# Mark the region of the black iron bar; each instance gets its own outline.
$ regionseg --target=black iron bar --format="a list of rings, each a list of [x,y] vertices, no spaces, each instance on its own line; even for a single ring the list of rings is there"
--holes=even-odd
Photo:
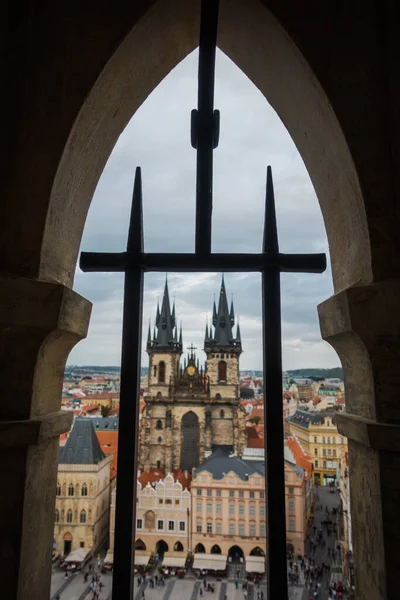
[[[197,271],[214,272],[255,272],[267,269],[278,269],[282,272],[322,273],[326,268],[326,254],[275,254],[271,253],[259,254],[222,254],[214,253],[208,256],[192,254],[130,253],[126,252],[118,253],[107,253],[81,252],[80,267],[83,272],[122,272],[131,267],[141,268],[146,272],[193,272]]]
[[[197,150],[196,185],[196,222],[195,245],[196,254],[206,255],[211,253],[212,205],[213,163],[213,150],[218,143],[219,113],[214,110],[214,90],[215,64],[218,18],[218,0],[203,0],[201,6],[199,57],[198,80],[198,109],[192,112],[191,132],[192,144]]]
[[[117,489],[116,506],[113,582],[112,596],[113,600],[132,600],[134,591],[134,548],[136,517],[137,459],[140,387],[140,368],[143,288],[143,271],[139,268],[129,268],[125,276],[120,388],[120,402],[118,446]],[[136,169],[130,225],[127,246],[128,250],[137,252],[143,250],[142,195],[140,169]]]
[[[262,271],[263,342],[264,376],[264,426],[266,474],[267,524],[267,574],[268,596],[270,600],[277,598],[284,600],[288,599],[287,576],[285,502],[283,411],[282,402],[282,366],[281,333],[280,278],[279,268],[275,268]],[[279,253],[273,186],[271,170],[268,166],[263,251],[270,253]]]

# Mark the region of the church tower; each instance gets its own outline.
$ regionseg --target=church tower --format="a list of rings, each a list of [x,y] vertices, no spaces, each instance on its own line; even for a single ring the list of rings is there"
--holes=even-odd
[[[204,348],[207,357],[206,372],[209,379],[210,395],[213,399],[213,444],[232,445],[235,454],[239,455],[246,446],[245,429],[245,415],[240,403],[239,378],[239,359],[242,352],[242,347],[239,323],[236,328],[236,335],[234,335],[235,316],[233,300],[229,310],[224,278],[222,277],[218,306],[218,311],[214,300],[213,310],[212,325],[206,325]]]
[[[166,279],[161,309],[161,313],[157,302],[157,307],[153,339],[151,335],[151,327],[149,322],[147,349],[149,357],[148,386],[148,396],[142,421],[140,451],[140,464],[148,471],[151,467],[172,469],[172,448],[173,444],[171,411],[168,405],[172,389],[174,388],[179,370],[180,358],[182,351],[182,328],[178,337],[175,310],[175,302],[171,312],[168,285]]]

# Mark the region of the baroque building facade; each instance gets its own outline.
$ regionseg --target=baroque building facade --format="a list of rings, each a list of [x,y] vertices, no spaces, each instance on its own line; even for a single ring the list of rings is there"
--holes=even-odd
[[[224,279],[222,278],[218,307],[214,301],[212,325],[206,325],[204,348],[207,360],[203,369],[200,365],[193,345],[189,347],[189,351],[182,364],[181,358],[183,353],[182,326],[178,335],[174,305],[171,312],[168,285],[166,281],[161,310],[157,307],[154,333],[152,337],[149,325],[147,348],[149,359],[148,394],[144,411],[140,440],[140,465],[146,472],[155,467],[169,472],[176,469],[193,470],[210,454],[215,446],[230,446],[233,453],[239,455],[246,445],[245,422],[245,412],[240,405],[239,378],[239,360],[242,348],[239,324],[234,335],[235,316],[232,302],[229,311]]]

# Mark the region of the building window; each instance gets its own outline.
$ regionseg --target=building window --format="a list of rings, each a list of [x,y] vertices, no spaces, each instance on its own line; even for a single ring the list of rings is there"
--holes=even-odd
[[[232,498],[234,497],[234,492],[235,491],[231,490],[229,492],[229,497]]]
[[[216,533],[220,535],[222,534],[222,524],[219,522],[217,522],[216,525]]]
[[[201,513],[202,511],[202,505],[201,503],[197,503],[196,508],[196,512]]]
[[[73,514],[71,509],[70,508],[67,512],[67,517],[66,519],[67,523],[72,523],[72,520]]]
[[[197,492],[197,496],[202,496],[202,489],[197,489],[196,494]]]
[[[59,483],[58,482],[56,489],[56,494],[57,496],[61,496],[61,487]]]
[[[207,496],[210,497],[212,496],[212,491],[211,489],[207,489]]]
[[[82,483],[81,494],[83,496],[87,496],[88,494],[88,490],[87,485],[85,482],[83,485]]]
[[[59,521],[59,511],[57,510],[55,510],[55,522],[58,523]]]
[[[239,498],[244,498],[244,491],[239,491]]]
[[[331,449],[328,449],[328,456],[331,456]]]
[[[336,449],[335,448],[332,452],[333,456],[336,457],[337,455]]]
[[[314,436],[314,443],[317,443],[317,436]]]
[[[162,443],[162,438],[160,435],[157,439],[158,444],[159,443]]]
[[[261,525],[260,528],[260,537],[264,537],[265,539],[266,535],[266,527],[265,525]]]
[[[157,430],[161,430],[163,427],[162,422],[159,418],[159,420],[157,420],[156,424],[156,428]]]
[[[137,519],[136,525],[137,529],[143,529],[143,520],[141,519]]]
[[[249,494],[250,499],[254,499],[255,497],[255,493],[254,491],[250,491]]]
[[[210,534],[212,533],[212,524],[211,522],[207,522],[207,533]]]
[[[68,496],[74,496],[74,486],[71,484],[69,484],[68,489]]]
[[[164,530],[164,521],[162,520],[157,520],[157,530],[160,531]]]
[[[175,531],[175,521],[171,520],[169,521],[168,522],[168,530],[171,531]]]
[[[227,378],[227,364],[225,361],[221,360],[218,364],[218,381],[221,382],[226,382]]]
[[[260,499],[265,499],[265,492],[260,492]]]
[[[212,514],[212,503],[207,503],[207,514]]]
[[[86,511],[84,510],[82,510],[80,514],[80,523],[86,523]]]
[[[334,436],[332,439],[332,443],[335,444],[336,444],[336,439]]]
[[[240,504],[239,507],[239,515],[244,515],[245,512],[245,508],[243,504]]]
[[[234,534],[235,536],[235,525],[232,523],[230,523],[229,526],[229,535],[233,536]]]
[[[330,422],[328,419],[326,422],[327,426],[330,426]]]
[[[161,468],[161,461],[157,460],[159,461],[156,461],[156,468],[159,469]]]
[[[289,519],[289,531],[295,531],[295,519]]]
[[[221,497],[221,490],[219,489],[216,490],[216,495],[217,497]]]
[[[289,513],[294,513],[295,509],[295,504],[293,500],[290,500],[288,504]]]
[[[326,456],[326,449],[323,449],[323,456]]]
[[[344,438],[341,438],[341,444],[344,444],[345,442]]]
[[[166,499],[165,502],[166,505],[172,505],[172,499]]]
[[[314,450],[314,455],[317,456],[318,456],[318,450],[316,447]]]
[[[179,531],[181,532],[185,532],[186,528],[186,523],[184,521],[180,521],[179,524]]]
[[[240,537],[244,537],[245,533],[245,529],[244,524],[239,524],[239,535]]]
[[[318,468],[318,460],[315,460],[315,464],[314,462],[316,468]]]
[[[256,535],[256,528],[255,524],[250,524],[250,536],[255,537]]]
[[[294,494],[294,487],[289,487],[288,492],[290,494]]]
[[[163,504],[164,503],[163,499],[160,498],[159,500],[159,504]]]
[[[327,463],[325,462],[327,461],[323,461],[323,468],[326,468]]]
[[[253,504],[252,503],[249,507],[249,515],[251,516],[255,516],[255,505]]]
[[[234,504],[229,504],[229,515],[233,516],[234,514]]]
[[[224,410],[221,409],[220,412],[220,418],[223,419],[225,415]]]
[[[260,506],[260,516],[264,517],[265,515],[265,506],[266,505],[262,504]]]
[[[221,514],[222,512],[222,505],[221,503],[217,503],[216,506],[216,512],[217,514]]]
[[[198,533],[202,533],[202,525],[201,523],[197,523],[196,528],[196,532]]]
[[[322,437],[322,443],[325,444],[326,442],[325,437]]]
[[[165,383],[165,362],[161,360],[158,366],[158,382],[161,383]]]
[[[330,444],[331,443],[331,439],[329,436],[327,439],[327,443]]]

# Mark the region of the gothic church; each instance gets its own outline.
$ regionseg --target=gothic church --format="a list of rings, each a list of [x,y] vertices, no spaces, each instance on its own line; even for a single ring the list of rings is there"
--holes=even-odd
[[[218,307],[214,303],[212,325],[206,325],[204,344],[206,359],[204,370],[200,365],[193,346],[189,347],[189,351],[182,364],[181,357],[183,353],[182,327],[178,336],[174,304],[171,312],[167,281],[165,287],[161,310],[157,309],[153,339],[149,325],[147,348],[149,359],[148,394],[142,420],[140,444],[140,467],[147,471],[154,467],[170,471],[178,469],[191,471],[204,461],[216,446],[230,447],[235,454],[239,455],[246,445],[245,424],[245,412],[240,405],[239,380],[239,359],[242,349],[239,324],[236,328],[236,337],[233,332],[235,321],[233,302],[229,311],[224,279],[222,278]]]

